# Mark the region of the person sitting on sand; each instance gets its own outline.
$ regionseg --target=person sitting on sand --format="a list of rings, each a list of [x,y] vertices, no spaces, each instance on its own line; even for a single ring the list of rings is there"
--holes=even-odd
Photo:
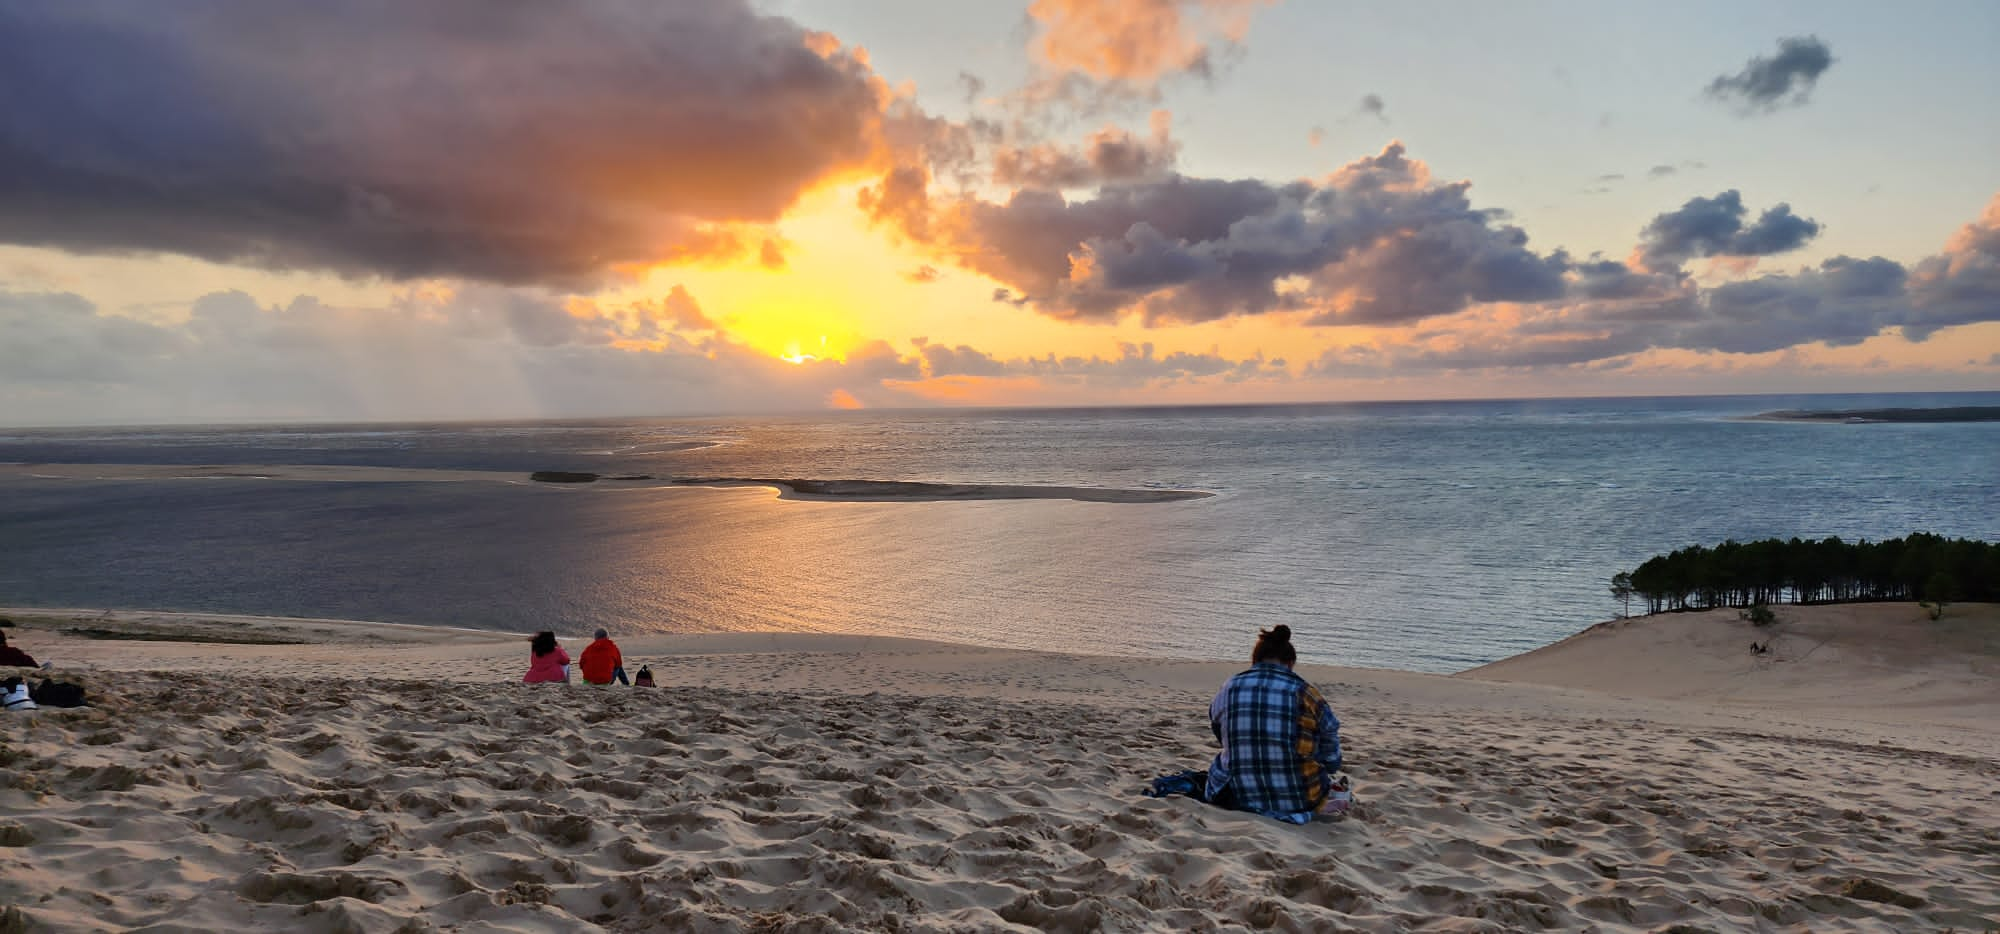
[[[17,667],[39,667],[38,663],[26,652],[16,647],[9,645],[5,633],[0,631],[0,667],[12,666]]]
[[[531,665],[522,681],[530,683],[567,682],[570,658],[565,650],[561,647],[552,631],[541,631],[531,639]]]
[[[595,633],[594,641],[583,650],[580,656],[579,666],[583,681],[595,685],[609,685],[615,679],[618,683],[629,686],[629,682],[622,666],[622,654],[615,642],[609,639],[606,629],[598,628]]]
[[[1296,659],[1289,626],[1279,625],[1260,634],[1252,653],[1253,667],[1228,679],[1210,706],[1211,726],[1222,747],[1209,768],[1205,799],[1215,804],[1286,820],[1307,819],[1334,798],[1334,774],[1342,765],[1338,720],[1318,690],[1293,671]]]

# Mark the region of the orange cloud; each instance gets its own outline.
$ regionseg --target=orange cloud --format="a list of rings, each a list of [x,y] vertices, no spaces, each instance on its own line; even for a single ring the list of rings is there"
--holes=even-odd
[[[1028,14],[1043,27],[1036,49],[1048,64],[1099,78],[1148,84],[1175,73],[1212,74],[1215,46],[1236,44],[1245,36],[1254,11],[1274,0],[1035,0]]]

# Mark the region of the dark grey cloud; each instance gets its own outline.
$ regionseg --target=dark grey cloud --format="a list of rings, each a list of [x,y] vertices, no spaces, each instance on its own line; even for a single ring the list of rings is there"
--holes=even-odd
[[[1694,197],[1678,209],[1658,215],[1640,232],[1640,262],[1650,271],[1673,271],[1688,259],[1713,256],[1751,257],[1771,255],[1802,247],[1822,230],[1818,222],[1795,215],[1787,203],[1766,210],[1753,224],[1744,225],[1745,210],[1739,191],[1731,189],[1711,198]]]
[[[885,134],[885,91],[865,63],[784,19],[759,14],[744,0],[678,4],[618,2],[563,4],[369,0],[331,4],[273,4],[252,0],[190,0],[167,11],[135,0],[76,0],[0,7],[0,241],[86,252],[171,252],[231,263],[397,278],[455,276],[514,283],[591,280],[613,264],[725,254],[760,255],[760,236],[739,236],[731,226],[773,222],[809,187],[874,158]]]
[[[1700,317],[1677,330],[1668,344],[1685,348],[1733,353],[1762,353],[1819,341],[1835,346],[1856,344],[1908,319],[1909,303],[1903,287],[1906,272],[1901,265],[1879,257],[1863,260],[1842,256],[1829,259],[1818,268],[1787,275],[1768,275],[1745,281],[1726,283],[1704,291]]]
[[[1570,297],[1580,301],[1633,299],[1672,293],[1679,289],[1682,280],[1679,275],[1650,273],[1633,269],[1622,263],[1594,256],[1588,260],[1574,264],[1571,270]]]
[[[1373,116],[1385,124],[1389,122],[1386,113],[1386,106],[1382,97],[1377,94],[1370,93],[1363,96],[1360,101],[1358,107],[1359,112],[1363,114]]]
[[[1829,47],[1816,36],[1780,38],[1777,55],[1752,57],[1737,74],[1719,76],[1708,85],[1706,92],[1711,98],[1733,104],[1746,113],[1769,112],[1785,106],[1799,106],[1807,101],[1819,78],[1835,61]]]
[[[1760,354],[1817,344],[1847,347],[1890,332],[1921,342],[1945,327],[2000,321],[2000,197],[1996,197],[1978,220],[1963,227],[1940,253],[1909,266],[1881,257],[1836,256],[1814,266],[1701,288],[1680,272],[1647,272],[1595,256],[1570,265],[1566,297],[1526,307],[1503,324],[1475,313],[1410,332],[1408,340],[1332,350],[1307,366],[1306,375],[1318,377],[1376,377],[1415,372],[1615,366],[1630,355],[1652,349],[1677,349],[1708,353]]]
[[[1284,183],[1180,177],[1105,187],[1088,199],[1070,200],[1051,190],[1021,189],[1002,203],[962,195],[932,202],[920,173],[894,173],[864,195],[863,206],[956,262],[1002,283],[996,299],[1026,303],[1061,319],[1107,321],[1136,308],[1151,322],[1190,322],[1287,310],[1310,311],[1319,323],[1400,323],[1457,311],[1474,302],[1542,300],[1561,295],[1565,259],[1530,251],[1525,233],[1470,205],[1466,183],[1431,183],[1424,165],[1408,158],[1399,143],[1374,156],[1354,161],[1323,181]]]
[[[1670,176],[1677,172],[1677,168],[1673,165],[1661,164],[1651,167],[1648,171],[1648,176],[1652,178],[1658,178]]]

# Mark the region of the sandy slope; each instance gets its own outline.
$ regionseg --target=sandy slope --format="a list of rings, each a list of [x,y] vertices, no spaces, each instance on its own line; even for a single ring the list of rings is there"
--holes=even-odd
[[[1904,626],[1910,608],[1854,607],[1788,612],[1773,655],[1752,658],[1734,619],[1673,616],[1609,624],[1544,650],[1458,677],[1307,667],[1341,713],[1363,807],[1350,820],[1299,827],[1135,793],[1150,775],[1204,762],[1213,747],[1200,713],[1211,691],[1240,665],[1044,655],[901,640],[786,634],[625,639],[627,656],[652,664],[664,687],[655,691],[513,684],[526,659],[521,637],[411,627],[153,614],[21,613],[12,639],[91,684],[102,706],[0,718],[0,930],[500,930],[1668,930],[1985,930],[2000,923],[2000,684],[1992,676],[1994,607],[1955,608],[1946,626]],[[86,640],[64,628],[135,629],[158,638],[279,637],[302,645]]]

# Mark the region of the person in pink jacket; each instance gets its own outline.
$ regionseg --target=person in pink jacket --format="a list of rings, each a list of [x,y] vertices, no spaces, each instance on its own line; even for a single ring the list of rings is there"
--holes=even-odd
[[[570,657],[557,641],[553,631],[543,631],[536,634],[531,641],[531,664],[522,681],[529,683],[567,682]]]

